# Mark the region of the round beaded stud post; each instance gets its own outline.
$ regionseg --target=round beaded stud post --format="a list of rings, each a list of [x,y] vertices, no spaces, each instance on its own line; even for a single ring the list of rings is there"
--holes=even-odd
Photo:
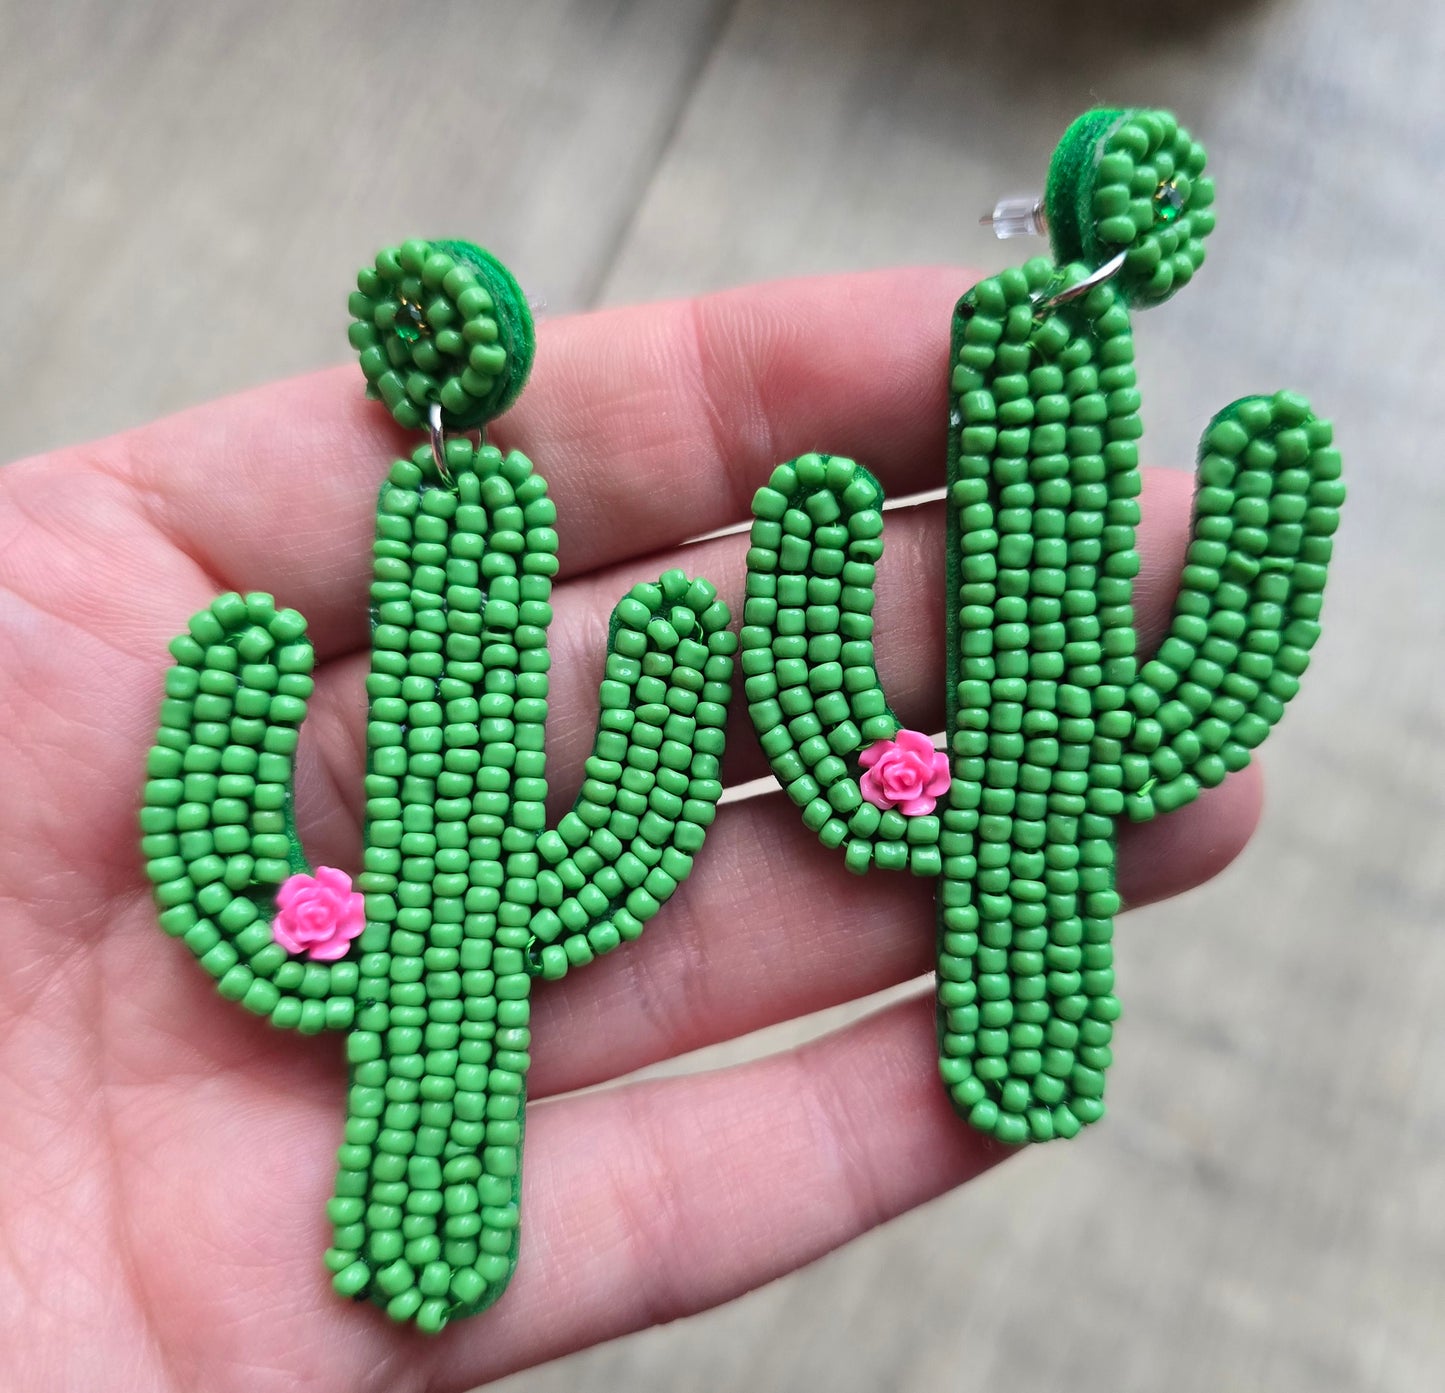
[[[688,873],[715,813],[735,642],[713,586],[674,571],[630,591],[613,612],[595,747],[575,807],[547,831],[544,745],[557,510],[527,458],[450,433],[481,425],[514,401],[530,370],[534,341],[528,305],[509,273],[489,254],[466,243],[409,241],[359,274],[350,334],[369,386],[404,427],[430,430],[427,443],[392,465],[379,495],[374,551],[364,865],[355,889],[341,870],[308,867],[292,816],[292,760],[314,681],[303,617],[264,594],[222,595],[174,643],[140,821],[162,927],[192,950],[226,996],[283,1027],[347,1030],[350,1083],[326,1260],[340,1294],[372,1300],[428,1332],[491,1304],[505,1289],[517,1261],[521,1150],[533,979],[557,978],[636,937]]]
[[[937,878],[937,1017],[941,1075],[956,1109],[980,1129],[1010,1143],[1070,1136],[1101,1117],[1114,1020],[1115,821],[1171,812],[1244,766],[1296,691],[1318,633],[1322,591],[1344,489],[1329,427],[1294,393],[1240,400],[1215,417],[1201,443],[1192,537],[1168,636],[1152,659],[1140,663],[1132,605],[1141,431],[1130,309],[1162,302],[1198,271],[1214,221],[1203,150],[1165,111],[1090,111],[1068,130],[1052,161],[1046,199],[1004,202],[993,219],[1004,236],[1049,228],[1055,254],[982,281],[960,299],[953,320],[947,474],[947,747],[952,772],[936,813],[919,768],[881,789],[876,770],[926,737],[901,730],[878,682],[872,645],[875,566],[882,554],[882,489],[865,469],[846,459],[811,454],[779,467],[755,499],[740,658],[749,712],[777,777],[825,845],[843,846],[849,870],[902,869]]]

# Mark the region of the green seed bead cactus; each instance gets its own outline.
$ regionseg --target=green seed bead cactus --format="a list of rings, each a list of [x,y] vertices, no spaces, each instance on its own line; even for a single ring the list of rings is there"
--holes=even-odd
[[[1105,111],[1076,121],[1054,157],[1046,207],[1057,261],[1037,259],[979,283],[959,301],[953,322],[947,476],[947,748],[953,778],[935,813],[913,815],[869,801],[860,783],[860,756],[900,730],[874,669],[872,606],[883,535],[882,488],[851,460],[811,454],[779,467],[755,499],[740,658],[749,712],[777,777],[825,845],[842,847],[849,870],[900,869],[937,878],[937,1017],[941,1076],[956,1109],[980,1129],[1010,1143],[1070,1136],[1101,1117],[1114,1023],[1115,824],[1177,810],[1245,764],[1296,691],[1319,631],[1321,597],[1344,488],[1330,430],[1301,397],[1285,392],[1238,401],[1215,417],[1201,443],[1191,542],[1168,635],[1152,659],[1140,660],[1133,614],[1141,425],[1129,307],[1157,303],[1194,276],[1213,217],[1203,152],[1167,113]]]
[[[428,1332],[489,1305],[505,1289],[517,1260],[521,1152],[534,980],[559,978],[635,938],[688,873],[715,813],[735,642],[713,586],[673,570],[625,595],[612,614],[595,745],[574,808],[547,830],[544,734],[548,711],[550,595],[557,564],[556,510],[542,477],[522,454],[451,438],[440,470],[430,444],[392,465],[379,499],[371,590],[372,643],[365,785],[364,926],[343,958],[319,962],[287,951],[273,930],[278,886],[308,869],[291,811],[293,759],[314,681],[303,617],[264,594],[219,596],[174,643],[141,816],[143,849],[164,929],[191,949],[225,996],[285,1028],[346,1031],[350,1082],[326,1260],[339,1293],[369,1298]],[[516,286],[477,248],[443,265],[459,244],[408,243],[363,274],[352,338],[373,368],[380,326],[397,323],[395,309],[364,293],[395,267],[402,296],[425,314],[379,351],[431,375],[431,386],[407,378],[399,397],[382,368],[374,381],[400,421],[414,425],[434,400],[454,403],[453,421],[475,420],[476,403],[509,401],[531,362],[531,318]],[[470,354],[447,365],[446,296],[504,348],[484,383]],[[444,350],[435,360],[416,348],[424,341]]]

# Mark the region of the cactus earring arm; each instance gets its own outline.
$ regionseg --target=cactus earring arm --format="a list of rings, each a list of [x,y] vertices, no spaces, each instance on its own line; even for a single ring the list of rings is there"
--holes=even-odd
[[[1319,630],[1321,597],[1344,488],[1329,426],[1292,392],[1244,399],[1215,416],[1201,443],[1192,537],[1168,636],[1151,660],[1138,655],[1133,606],[1141,429],[1130,310],[1160,303],[1194,277],[1215,219],[1203,151],[1167,112],[1106,110],[1087,113],[1069,129],[1053,158],[1045,200],[1005,199],[989,221],[1005,236],[1048,229],[1055,253],[981,281],[959,300],[953,320],[947,472],[947,753],[900,725],[878,681],[872,646],[875,567],[882,553],[882,488],[852,460],[810,454],[778,468],[755,499],[740,658],[749,713],[776,776],[824,844],[842,847],[849,870],[900,869],[937,879],[937,1010],[940,1072],[956,1110],[1007,1143],[1071,1136],[1100,1117],[1117,1005],[1112,950],[1116,819],[1145,820],[1180,807],[1246,764],[1297,689]]]
[[[141,815],[142,845],[164,929],[190,949],[226,996],[283,1028],[346,1030],[350,1080],[326,1258],[336,1289],[431,1331],[491,1304],[505,1289],[517,1261],[521,1158],[533,981],[560,977],[634,938],[687,874],[715,812],[734,645],[726,609],[709,583],[672,571],[626,595],[613,612],[594,751],[575,807],[547,830],[544,734],[548,705],[550,593],[557,566],[556,509],[530,460],[457,435],[504,411],[522,389],[533,359],[532,316],[512,276],[489,254],[466,243],[413,241],[383,252],[359,275],[350,334],[369,387],[405,428],[429,430],[429,441],[391,466],[378,498],[372,586],[365,850],[357,888],[341,870],[309,867],[295,831],[291,786],[294,750],[314,685],[304,619],[263,593],[221,595],[174,643]]]

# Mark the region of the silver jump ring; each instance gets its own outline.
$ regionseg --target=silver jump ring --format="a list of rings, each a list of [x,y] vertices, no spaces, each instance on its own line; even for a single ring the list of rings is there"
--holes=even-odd
[[[1041,297],[1034,302],[1037,308],[1048,309],[1074,301],[1114,276],[1124,267],[1128,253],[1127,249],[1120,252],[1079,281],[1051,295]]]
[[[434,461],[439,477],[448,488],[454,487],[454,481],[446,462],[445,453],[446,442],[442,424],[442,409],[439,403],[434,402],[429,405],[428,419],[431,447]]]

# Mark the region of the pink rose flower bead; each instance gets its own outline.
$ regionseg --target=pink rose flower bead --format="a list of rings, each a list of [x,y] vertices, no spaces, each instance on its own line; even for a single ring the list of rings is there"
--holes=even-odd
[[[938,798],[948,790],[951,780],[948,755],[935,749],[929,736],[913,730],[900,729],[894,739],[877,741],[859,756],[864,771],[860,781],[861,792],[869,802],[883,809],[898,808],[905,816],[924,815],[932,812]]]
[[[332,961],[345,956],[353,939],[360,935],[365,925],[363,895],[353,891],[350,876],[338,869],[320,866],[314,876],[302,873],[291,875],[279,888],[277,894],[278,912],[272,924],[273,937],[291,954],[303,954],[315,960]]]

